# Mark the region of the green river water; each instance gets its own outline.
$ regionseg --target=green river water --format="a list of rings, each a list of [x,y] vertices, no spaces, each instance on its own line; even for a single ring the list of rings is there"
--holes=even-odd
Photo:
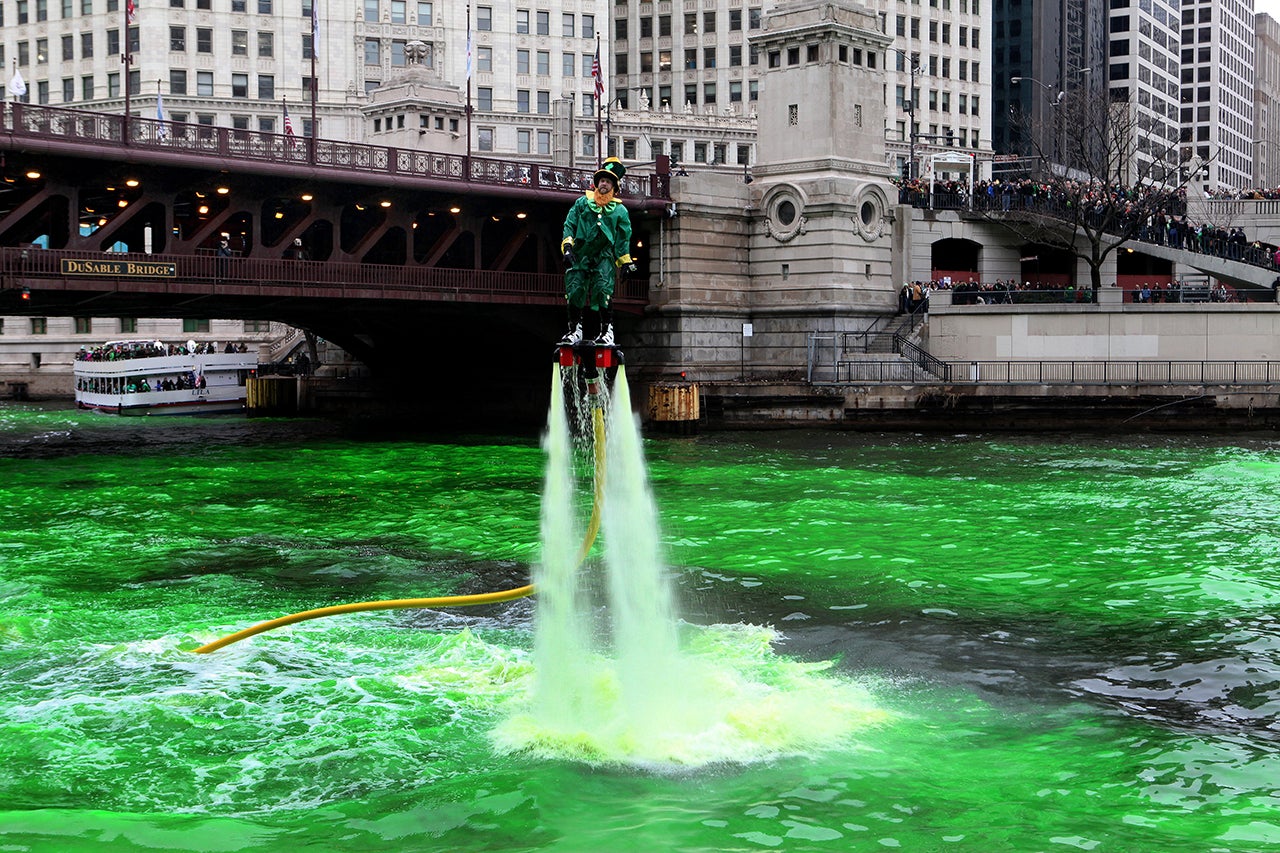
[[[55,406],[0,404],[0,851],[859,851],[1280,851],[1280,442],[1268,435],[1231,439],[861,435],[800,432],[713,435],[643,443],[688,668],[670,674],[682,695],[714,699],[726,712],[697,738],[666,742],[668,730],[687,730],[684,704],[653,708],[644,743],[523,749],[504,736],[529,707],[537,598],[471,609],[361,613],[305,622],[199,656],[192,649],[268,617],[351,601],[484,592],[526,584],[538,555],[546,454],[536,437],[440,439],[353,435],[331,425],[266,420],[118,419]]]

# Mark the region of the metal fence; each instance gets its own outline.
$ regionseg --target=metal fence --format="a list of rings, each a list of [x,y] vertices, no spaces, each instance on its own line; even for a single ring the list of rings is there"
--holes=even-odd
[[[904,358],[892,360],[838,360],[826,371],[810,360],[810,380],[816,384],[935,384],[958,385],[1081,385],[1106,386],[1224,385],[1280,386],[1280,361],[1115,361],[950,361],[925,363]],[[830,381],[814,376],[828,372],[834,376]]]

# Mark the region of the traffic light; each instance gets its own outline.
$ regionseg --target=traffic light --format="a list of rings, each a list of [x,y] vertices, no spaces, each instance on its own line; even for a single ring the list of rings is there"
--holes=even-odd
[[[29,288],[23,287],[21,291],[21,299],[25,302],[30,302],[31,296]]]

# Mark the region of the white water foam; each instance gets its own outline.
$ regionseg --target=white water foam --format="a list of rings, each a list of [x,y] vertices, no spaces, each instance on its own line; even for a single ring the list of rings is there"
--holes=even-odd
[[[532,695],[527,708],[503,721],[491,735],[498,749],[555,759],[661,768],[684,768],[722,762],[747,762],[847,745],[851,733],[885,719],[865,688],[831,676],[828,663],[802,663],[771,654],[776,632],[755,626],[688,627],[689,647],[682,649],[671,581],[662,558],[656,506],[649,487],[638,420],[632,410],[625,371],[620,368],[611,396],[584,394],[575,371],[564,378],[556,367],[546,436],[547,470],[542,509],[542,561],[533,570],[538,593]],[[593,404],[606,406],[602,531],[606,600],[600,609],[590,594],[603,569],[592,560],[578,561],[588,526],[577,523],[584,504],[573,492],[594,487]],[[571,430],[565,404],[577,414],[576,430]],[[581,438],[575,453],[572,432]]]

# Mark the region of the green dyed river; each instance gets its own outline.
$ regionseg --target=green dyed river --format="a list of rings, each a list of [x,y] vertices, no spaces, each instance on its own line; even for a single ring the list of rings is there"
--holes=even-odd
[[[268,618],[344,602],[489,592],[527,584],[538,558],[546,453],[536,437],[447,440],[355,435],[310,422],[110,418],[53,406],[0,404],[0,769],[0,851],[582,851],[586,853],[769,851],[1280,851],[1280,442],[1266,437],[1094,439],[777,433],[648,440],[643,445],[685,653],[698,665],[679,672],[681,694],[737,704],[695,741],[664,741],[681,710],[655,708],[644,738],[663,758],[636,760],[646,749],[521,749],[504,736],[527,709],[534,673],[536,597],[477,608],[368,612],[303,622],[199,656],[194,648]]]

